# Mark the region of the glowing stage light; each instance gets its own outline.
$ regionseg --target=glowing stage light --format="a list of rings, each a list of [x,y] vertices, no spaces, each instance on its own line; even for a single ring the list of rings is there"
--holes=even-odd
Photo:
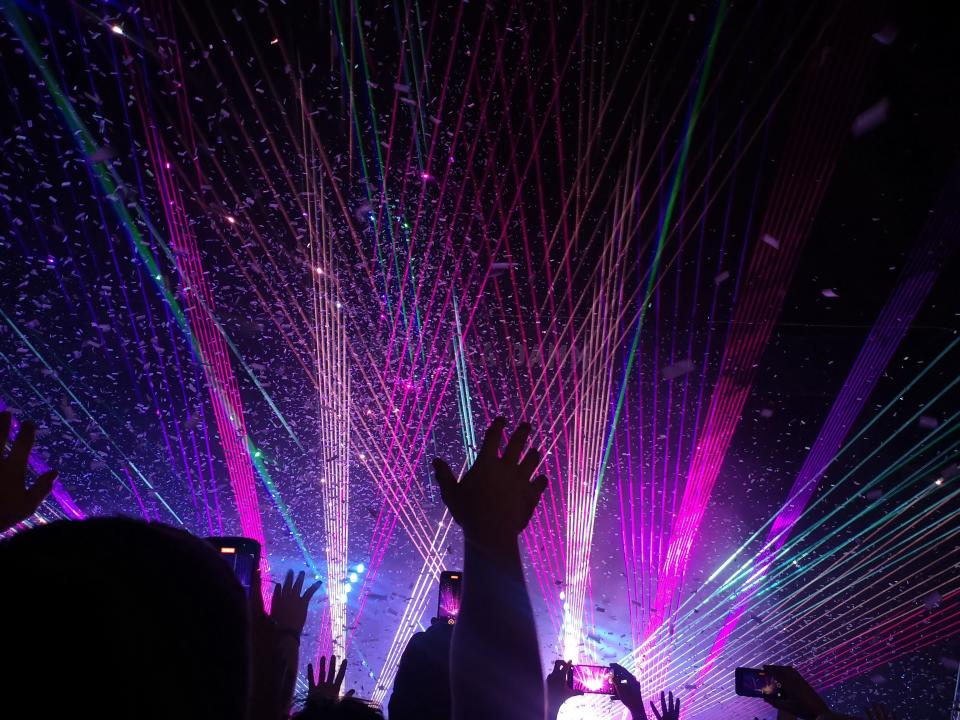
[[[122,27],[119,25],[115,24],[111,26],[111,31],[116,34],[121,35],[125,34],[124,33]]]
[[[230,224],[235,224],[236,222],[236,218],[230,215],[227,215],[225,219]]]
[[[356,572],[350,574],[349,578],[351,583],[355,583],[358,582],[359,576]]]
[[[356,566],[356,572],[362,574],[365,570],[365,565],[361,563]]]

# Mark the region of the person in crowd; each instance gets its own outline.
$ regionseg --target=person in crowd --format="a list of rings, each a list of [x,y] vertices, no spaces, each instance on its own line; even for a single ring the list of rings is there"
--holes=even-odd
[[[300,572],[295,578],[292,570],[287,572],[284,582],[274,584],[269,616],[264,610],[262,594],[258,591],[251,592],[251,612],[253,648],[253,685],[252,712],[254,720],[280,720],[288,717],[292,706],[299,660],[299,647],[311,599],[322,583],[318,580],[304,590],[305,572]],[[258,571],[252,586],[258,589],[262,587]]]
[[[569,677],[573,666],[571,662],[556,660],[552,671],[546,679],[547,695],[547,720],[557,720],[561,705],[571,698],[584,694],[570,687]],[[628,671],[618,664],[610,664],[613,670],[616,696],[630,712],[632,720],[647,720],[643,697],[639,681]],[[679,720],[680,706],[679,697],[675,700],[672,692],[661,694],[661,706],[659,710],[654,702],[649,702],[656,720]]]
[[[778,710],[778,720],[860,720],[855,717],[835,712],[795,668],[787,666],[764,665],[764,670],[778,682],[781,688],[779,696],[766,697],[763,699]],[[894,720],[886,706],[874,704],[867,708],[865,715],[868,720]]]
[[[453,632],[453,626],[436,618],[432,618],[430,627],[425,631],[414,634],[410,639],[399,662],[388,710],[390,720],[451,720],[450,673],[450,651]]]
[[[383,715],[380,710],[361,700],[354,697],[354,690],[349,690],[341,696],[341,691],[345,675],[347,660],[342,661],[338,670],[335,656],[331,656],[328,670],[325,657],[321,657],[316,677],[311,663],[307,668],[308,692],[302,711],[293,716],[295,720],[382,720]]]
[[[248,718],[251,691],[249,610],[246,595],[233,573],[208,543],[180,530],[121,518],[96,518],[78,522],[61,521],[22,532],[0,543],[0,572],[9,584],[0,597],[0,615],[3,619],[0,717],[63,718],[67,717],[232,720]]]
[[[23,422],[9,452],[6,451],[12,424],[12,416],[9,411],[0,412],[0,532],[4,532],[30,517],[52,490],[57,474],[54,469],[38,476],[30,488],[26,487],[27,466],[30,452],[35,440],[36,428],[33,422],[28,420]]]
[[[474,464],[459,481],[448,464],[438,457],[433,464],[442,499],[456,522],[462,527],[464,536],[464,575],[460,613],[453,632],[450,665],[453,720],[543,720],[545,711],[544,690],[535,621],[523,574],[518,537],[527,525],[548,483],[542,474],[531,481],[540,462],[540,453],[535,447],[524,453],[532,428],[524,422],[511,435],[502,454],[499,450],[506,422],[498,416],[487,431]]]

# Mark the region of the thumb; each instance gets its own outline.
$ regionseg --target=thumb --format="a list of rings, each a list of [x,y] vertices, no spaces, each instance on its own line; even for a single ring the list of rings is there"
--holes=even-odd
[[[443,460],[439,458],[435,458],[433,464],[435,475],[440,491],[442,499],[447,507],[453,512],[451,504],[454,500],[455,489],[457,485],[457,481],[453,472],[447,463]]]
[[[528,503],[526,520],[524,524],[530,520],[548,484],[547,478],[543,475],[536,477],[530,486],[527,492],[527,501]]]
[[[35,510],[51,492],[58,474],[56,470],[50,470],[37,478],[26,494],[32,508]]]

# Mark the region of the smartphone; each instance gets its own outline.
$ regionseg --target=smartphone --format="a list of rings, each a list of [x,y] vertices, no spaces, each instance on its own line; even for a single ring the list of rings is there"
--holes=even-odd
[[[245,591],[249,595],[253,584],[256,570],[259,565],[261,553],[261,546],[259,542],[253,539],[242,537],[208,537],[207,541],[211,543],[225,560],[229,563]]]
[[[742,667],[738,667],[735,671],[735,691],[738,696],[769,698],[778,698],[782,696],[780,683],[765,670]]]
[[[443,571],[440,576],[437,618],[451,625],[455,623],[460,609],[462,581],[463,575],[461,571]]]
[[[568,685],[572,690],[584,693],[614,695],[616,694],[613,668],[607,666],[573,665],[568,678]]]

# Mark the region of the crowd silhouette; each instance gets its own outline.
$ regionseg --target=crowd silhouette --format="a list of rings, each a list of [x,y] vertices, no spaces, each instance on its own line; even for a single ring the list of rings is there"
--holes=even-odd
[[[307,665],[308,695],[295,703],[300,642],[310,602],[321,583],[305,586],[305,573],[288,572],[283,582],[275,584],[269,614],[264,608],[258,575],[248,596],[230,568],[207,542],[172,527],[122,518],[96,518],[82,521],[62,521],[23,530],[0,542],[0,568],[7,585],[0,597],[4,644],[0,669],[0,717],[276,720],[292,717],[307,720],[383,718],[382,710],[342,689],[348,661],[332,657]],[[443,501],[464,533],[464,575],[461,605],[456,623],[437,622],[412,637],[401,659],[388,709],[391,720],[555,720],[567,700],[581,693],[571,687],[572,663],[558,659],[544,681],[532,605],[524,581],[518,541],[548,483],[537,471],[540,451],[528,445],[532,427],[522,422],[500,450],[507,421],[498,417],[487,431],[474,464],[459,480],[444,459],[433,463]],[[0,531],[8,531],[32,515],[52,488],[57,473],[45,473],[27,485],[27,467],[36,427],[27,420],[10,444],[11,414],[0,412]],[[794,668],[768,665],[763,670],[779,684],[779,694],[765,698],[781,719],[828,720],[841,718]],[[634,720],[648,720],[647,703],[655,720],[680,720],[681,699],[668,690],[646,697],[637,679],[622,666],[612,665],[613,693]],[[893,720],[885,707],[866,708],[866,720]]]

